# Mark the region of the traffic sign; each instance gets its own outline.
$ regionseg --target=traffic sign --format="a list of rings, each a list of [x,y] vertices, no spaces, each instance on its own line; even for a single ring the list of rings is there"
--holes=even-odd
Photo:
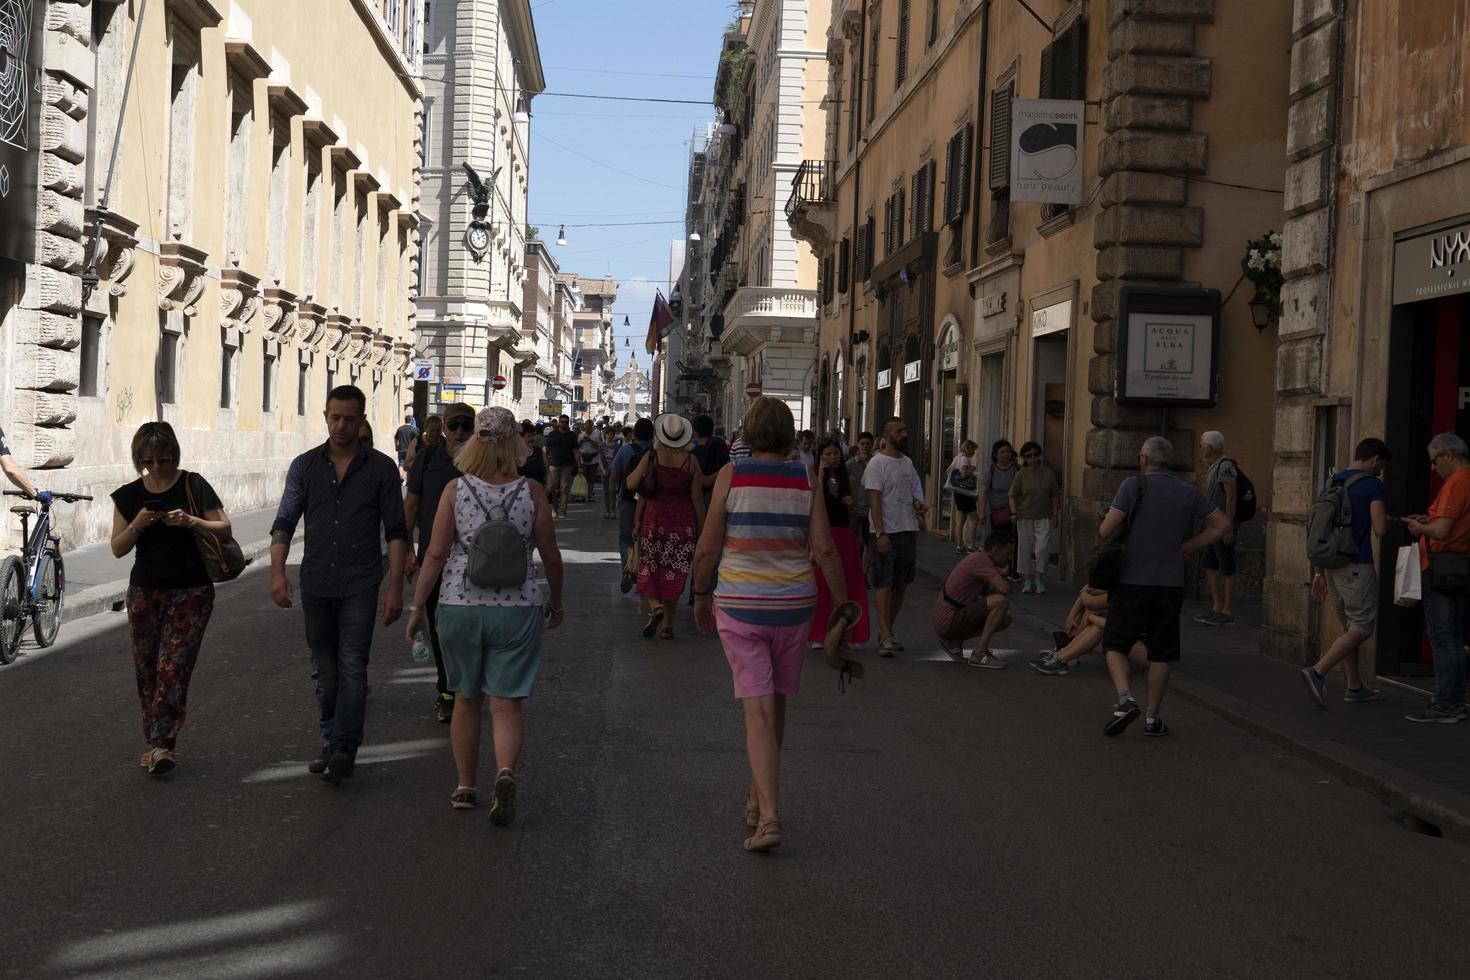
[[[507,387],[508,382],[506,377],[502,375],[496,375],[491,381],[491,387],[496,391],[500,391]]]
[[[439,381],[437,361],[431,358],[415,358],[413,364],[413,380],[432,383]]]
[[[749,382],[745,388],[747,397],[752,399],[760,397],[762,394],[761,382],[756,381]]]
[[[443,390],[452,391],[457,391],[461,392],[467,390],[468,385],[464,384],[454,384],[446,383],[440,386]]]

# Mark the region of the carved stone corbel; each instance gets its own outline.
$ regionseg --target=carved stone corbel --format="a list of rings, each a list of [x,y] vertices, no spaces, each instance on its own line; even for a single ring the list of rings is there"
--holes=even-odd
[[[259,278],[236,268],[230,268],[221,271],[221,322],[224,327],[236,329],[243,336],[249,333],[251,322],[260,306]]]
[[[325,339],[325,320],[327,313],[326,308],[312,301],[308,298],[300,303],[296,312],[296,333],[298,344],[305,350],[317,351]]]
[[[340,356],[347,348],[351,338],[351,318],[339,311],[332,311],[326,315],[325,326],[325,338],[323,342],[323,349],[330,356]]]
[[[400,374],[407,375],[410,369],[414,356],[414,346],[410,341],[398,340],[393,343],[393,351],[397,364],[397,369]]]
[[[356,363],[364,365],[370,360],[372,352],[372,340],[374,332],[373,328],[361,322],[355,322],[351,328],[348,346],[347,356]]]
[[[138,224],[115,213],[109,212],[101,216],[102,247],[98,267],[99,277],[108,284],[109,295],[116,297],[126,296],[127,289],[124,283],[135,266]],[[88,209],[85,218],[87,228],[95,228],[100,216],[96,209]]]
[[[297,322],[297,298],[294,294],[278,286],[269,286],[262,290],[263,306],[262,322],[264,337],[284,342],[290,338]]]
[[[194,317],[198,312],[197,303],[204,290],[207,252],[179,242],[162,242],[159,249],[158,286],[159,308],[167,313],[178,310],[188,317]]]
[[[380,330],[374,337],[372,343],[372,363],[378,371],[387,370],[393,358],[393,341],[391,337]]]

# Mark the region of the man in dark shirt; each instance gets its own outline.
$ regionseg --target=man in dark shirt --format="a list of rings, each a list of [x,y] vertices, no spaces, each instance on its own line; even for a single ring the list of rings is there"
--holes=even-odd
[[[545,452],[549,477],[548,492],[555,506],[557,519],[566,517],[570,489],[577,462],[578,435],[571,431],[569,415],[561,415],[556,428],[548,433],[545,440]]]
[[[297,524],[305,517],[305,544],[300,576],[307,641],[311,652],[322,742],[322,754],[307,767],[334,785],[352,775],[357,749],[363,739],[368,661],[375,609],[385,627],[401,615],[407,538],[398,471],[391,458],[363,447],[358,434],[366,409],[366,396],[350,384],[329,392],[325,414],[328,436],[326,443],[295,458],[288,471],[285,488],[271,532],[271,595],[278,607],[291,607],[295,593],[286,573],[286,561]],[[384,576],[379,534],[389,543],[388,587],[380,602],[378,593]]]
[[[476,410],[467,403],[455,402],[444,412],[444,437],[438,445],[420,454],[409,473],[404,508],[405,523],[408,530],[410,547],[405,569],[407,577],[414,575],[430,545],[434,521],[447,483],[461,475],[454,458],[473,433]],[[447,723],[451,720],[454,698],[448,687],[435,616],[439,598],[439,586],[436,582],[425,604],[425,621],[437,671],[437,693],[432,714],[437,722]],[[418,537],[417,548],[413,548],[415,531]]]
[[[414,423],[414,416],[410,414],[405,416],[404,424],[395,431],[394,438],[395,449],[400,469],[405,466],[408,450],[419,437],[418,431]]]

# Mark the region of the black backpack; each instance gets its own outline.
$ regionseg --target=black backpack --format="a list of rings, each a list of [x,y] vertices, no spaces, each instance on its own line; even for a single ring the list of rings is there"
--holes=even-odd
[[[637,468],[643,457],[653,451],[652,446],[640,449],[635,452],[622,476],[620,491],[620,499],[625,502],[632,503],[637,500],[637,490],[628,490],[625,479]]]
[[[1240,467],[1237,461],[1226,456],[1221,462],[1229,461],[1234,465],[1237,473],[1236,489],[1237,493],[1237,498],[1235,520],[1237,524],[1244,523],[1252,519],[1257,514],[1257,497],[1255,488],[1252,482]]]

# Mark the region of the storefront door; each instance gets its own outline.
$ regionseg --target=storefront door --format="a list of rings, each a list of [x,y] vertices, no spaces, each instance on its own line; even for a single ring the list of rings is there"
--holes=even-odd
[[[1428,466],[1424,450],[1431,438],[1441,432],[1470,435],[1470,296],[1460,295],[1395,307],[1390,347],[1388,423],[1384,436],[1394,457],[1385,474],[1390,515],[1425,513],[1443,481]],[[1381,595],[1377,664],[1379,673],[1422,676],[1433,672],[1421,610],[1395,606],[1391,600],[1397,549],[1411,542],[1405,532],[1397,526],[1383,542],[1380,557]]]

